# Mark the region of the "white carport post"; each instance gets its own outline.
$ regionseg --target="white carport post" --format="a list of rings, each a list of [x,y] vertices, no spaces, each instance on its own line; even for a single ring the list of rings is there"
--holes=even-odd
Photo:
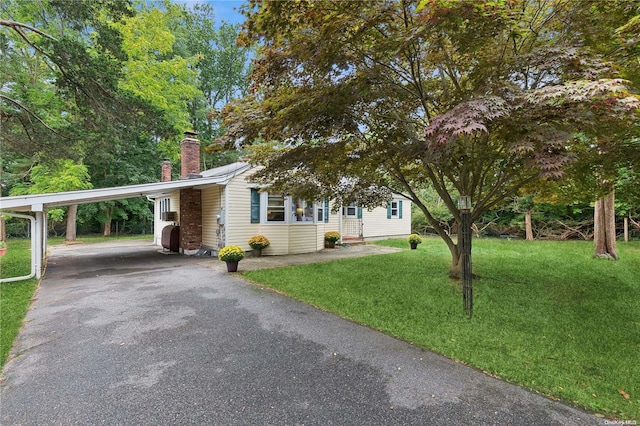
[[[35,229],[33,231],[34,238],[32,240],[32,245],[36,245],[32,249],[35,256],[35,275],[37,279],[40,279],[42,275],[43,265],[46,252],[47,234],[47,214],[42,205],[33,206],[36,220],[35,221]],[[39,206],[39,211],[34,209]]]

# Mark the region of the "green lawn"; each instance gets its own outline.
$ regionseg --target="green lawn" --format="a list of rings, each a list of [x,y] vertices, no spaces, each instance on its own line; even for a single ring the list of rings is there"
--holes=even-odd
[[[449,255],[445,245],[439,239],[426,239],[415,251],[408,250],[394,254],[243,273],[250,280],[278,290],[298,299],[473,366],[506,380],[538,392],[590,410],[623,419],[638,419],[640,409],[640,242],[619,243],[620,262],[600,260],[592,258],[593,243],[573,241],[558,242],[540,241],[536,242],[476,239],[473,243],[473,271],[482,278],[474,282],[474,315],[470,321],[463,312],[460,284],[448,278]],[[386,243],[407,248],[406,240]]]
[[[28,280],[5,283],[0,283],[0,370],[4,365],[15,338],[20,328],[36,288],[37,280],[33,278]],[[30,271],[30,240],[9,240],[7,254],[0,258],[0,276],[4,278],[29,275]]]

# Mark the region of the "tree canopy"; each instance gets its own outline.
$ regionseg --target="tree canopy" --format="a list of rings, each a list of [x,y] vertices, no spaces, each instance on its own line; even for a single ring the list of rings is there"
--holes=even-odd
[[[219,134],[203,130],[214,128],[219,132],[215,110],[224,102],[243,93],[249,47],[238,48],[231,42],[237,35],[239,27],[224,24],[217,28],[213,9],[206,5],[185,6],[168,1],[151,3],[114,0],[90,0],[79,2],[9,0],[0,4],[0,48],[3,58],[0,67],[0,146],[3,193],[33,184],[33,172],[41,167],[52,170],[58,167],[58,162],[71,161],[86,166],[93,187],[105,187],[158,181],[161,159],[179,160],[179,141],[184,130],[198,130],[209,141]],[[145,221],[149,215],[149,204],[146,199],[98,206],[98,212],[93,208],[80,208],[79,215],[91,220],[97,218],[108,226],[109,218],[133,216]]]
[[[580,1],[496,1],[462,0],[385,1],[368,4],[328,0],[263,2],[253,0],[246,7],[245,40],[261,44],[252,74],[253,84],[251,95],[226,107],[225,114],[228,131],[223,137],[228,145],[262,143],[254,147],[253,162],[267,166],[257,175],[274,188],[310,198],[336,198],[342,203],[353,201],[371,208],[396,191],[415,202],[450,248],[454,270],[461,250],[434,217],[419,193],[424,184],[432,186],[458,221],[457,195],[469,195],[473,201],[472,221],[538,178],[558,179],[580,153],[575,149],[577,133],[592,139],[626,132],[635,120],[639,101],[606,55],[589,48],[566,23],[584,15]]]

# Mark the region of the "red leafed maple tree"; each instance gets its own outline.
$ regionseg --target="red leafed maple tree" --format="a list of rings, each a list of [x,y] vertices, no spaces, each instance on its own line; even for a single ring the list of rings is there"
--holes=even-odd
[[[394,192],[405,196],[418,206],[448,246],[452,255],[451,276],[459,275],[460,247],[432,215],[426,203],[419,197],[421,187],[432,186],[459,223],[458,195],[471,196],[473,204],[472,221],[537,179],[561,179],[564,170],[580,153],[572,148],[577,133],[592,139],[624,130],[635,120],[639,104],[606,56],[588,49],[566,25],[580,10],[577,2],[564,0],[556,2],[459,0],[388,1],[367,3],[332,0],[263,2],[252,0],[243,9],[247,17],[243,39],[261,43],[252,74],[252,94],[230,105],[223,112],[228,130],[222,142],[250,146],[254,163],[266,166],[255,176],[276,189],[311,199],[333,198],[339,206],[353,201],[366,208],[382,204]]]

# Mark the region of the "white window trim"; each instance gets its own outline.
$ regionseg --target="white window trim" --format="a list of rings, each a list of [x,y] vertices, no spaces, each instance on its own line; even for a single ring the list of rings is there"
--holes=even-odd
[[[268,203],[269,197],[269,193],[265,191],[265,192],[261,193],[262,200],[261,205],[261,224],[278,225],[284,225],[288,223],[287,213],[290,207],[290,202],[288,202],[288,197],[284,195],[284,221],[269,221],[267,214],[269,207]]]
[[[301,225],[316,225],[324,221],[317,221],[318,207],[318,203],[313,203],[313,221],[306,221],[294,222],[291,217],[292,206],[293,200],[291,196],[284,196],[285,217],[284,221],[267,221],[268,199],[269,193],[266,191],[261,193],[260,192],[261,200],[260,224],[271,225],[292,225],[296,226]]]
[[[344,211],[344,217],[347,218],[352,218],[357,219],[358,217],[358,208],[357,204],[353,203],[347,206],[343,207]],[[354,213],[353,214],[349,214],[349,208],[353,208],[354,209]]]
[[[171,211],[171,201],[170,197],[164,197],[159,200],[159,211],[161,218],[163,213]]]
[[[399,200],[392,200],[391,203],[391,218],[399,218],[400,205]],[[395,208],[393,206],[395,203]],[[395,214],[394,215],[394,211],[395,209]]]

